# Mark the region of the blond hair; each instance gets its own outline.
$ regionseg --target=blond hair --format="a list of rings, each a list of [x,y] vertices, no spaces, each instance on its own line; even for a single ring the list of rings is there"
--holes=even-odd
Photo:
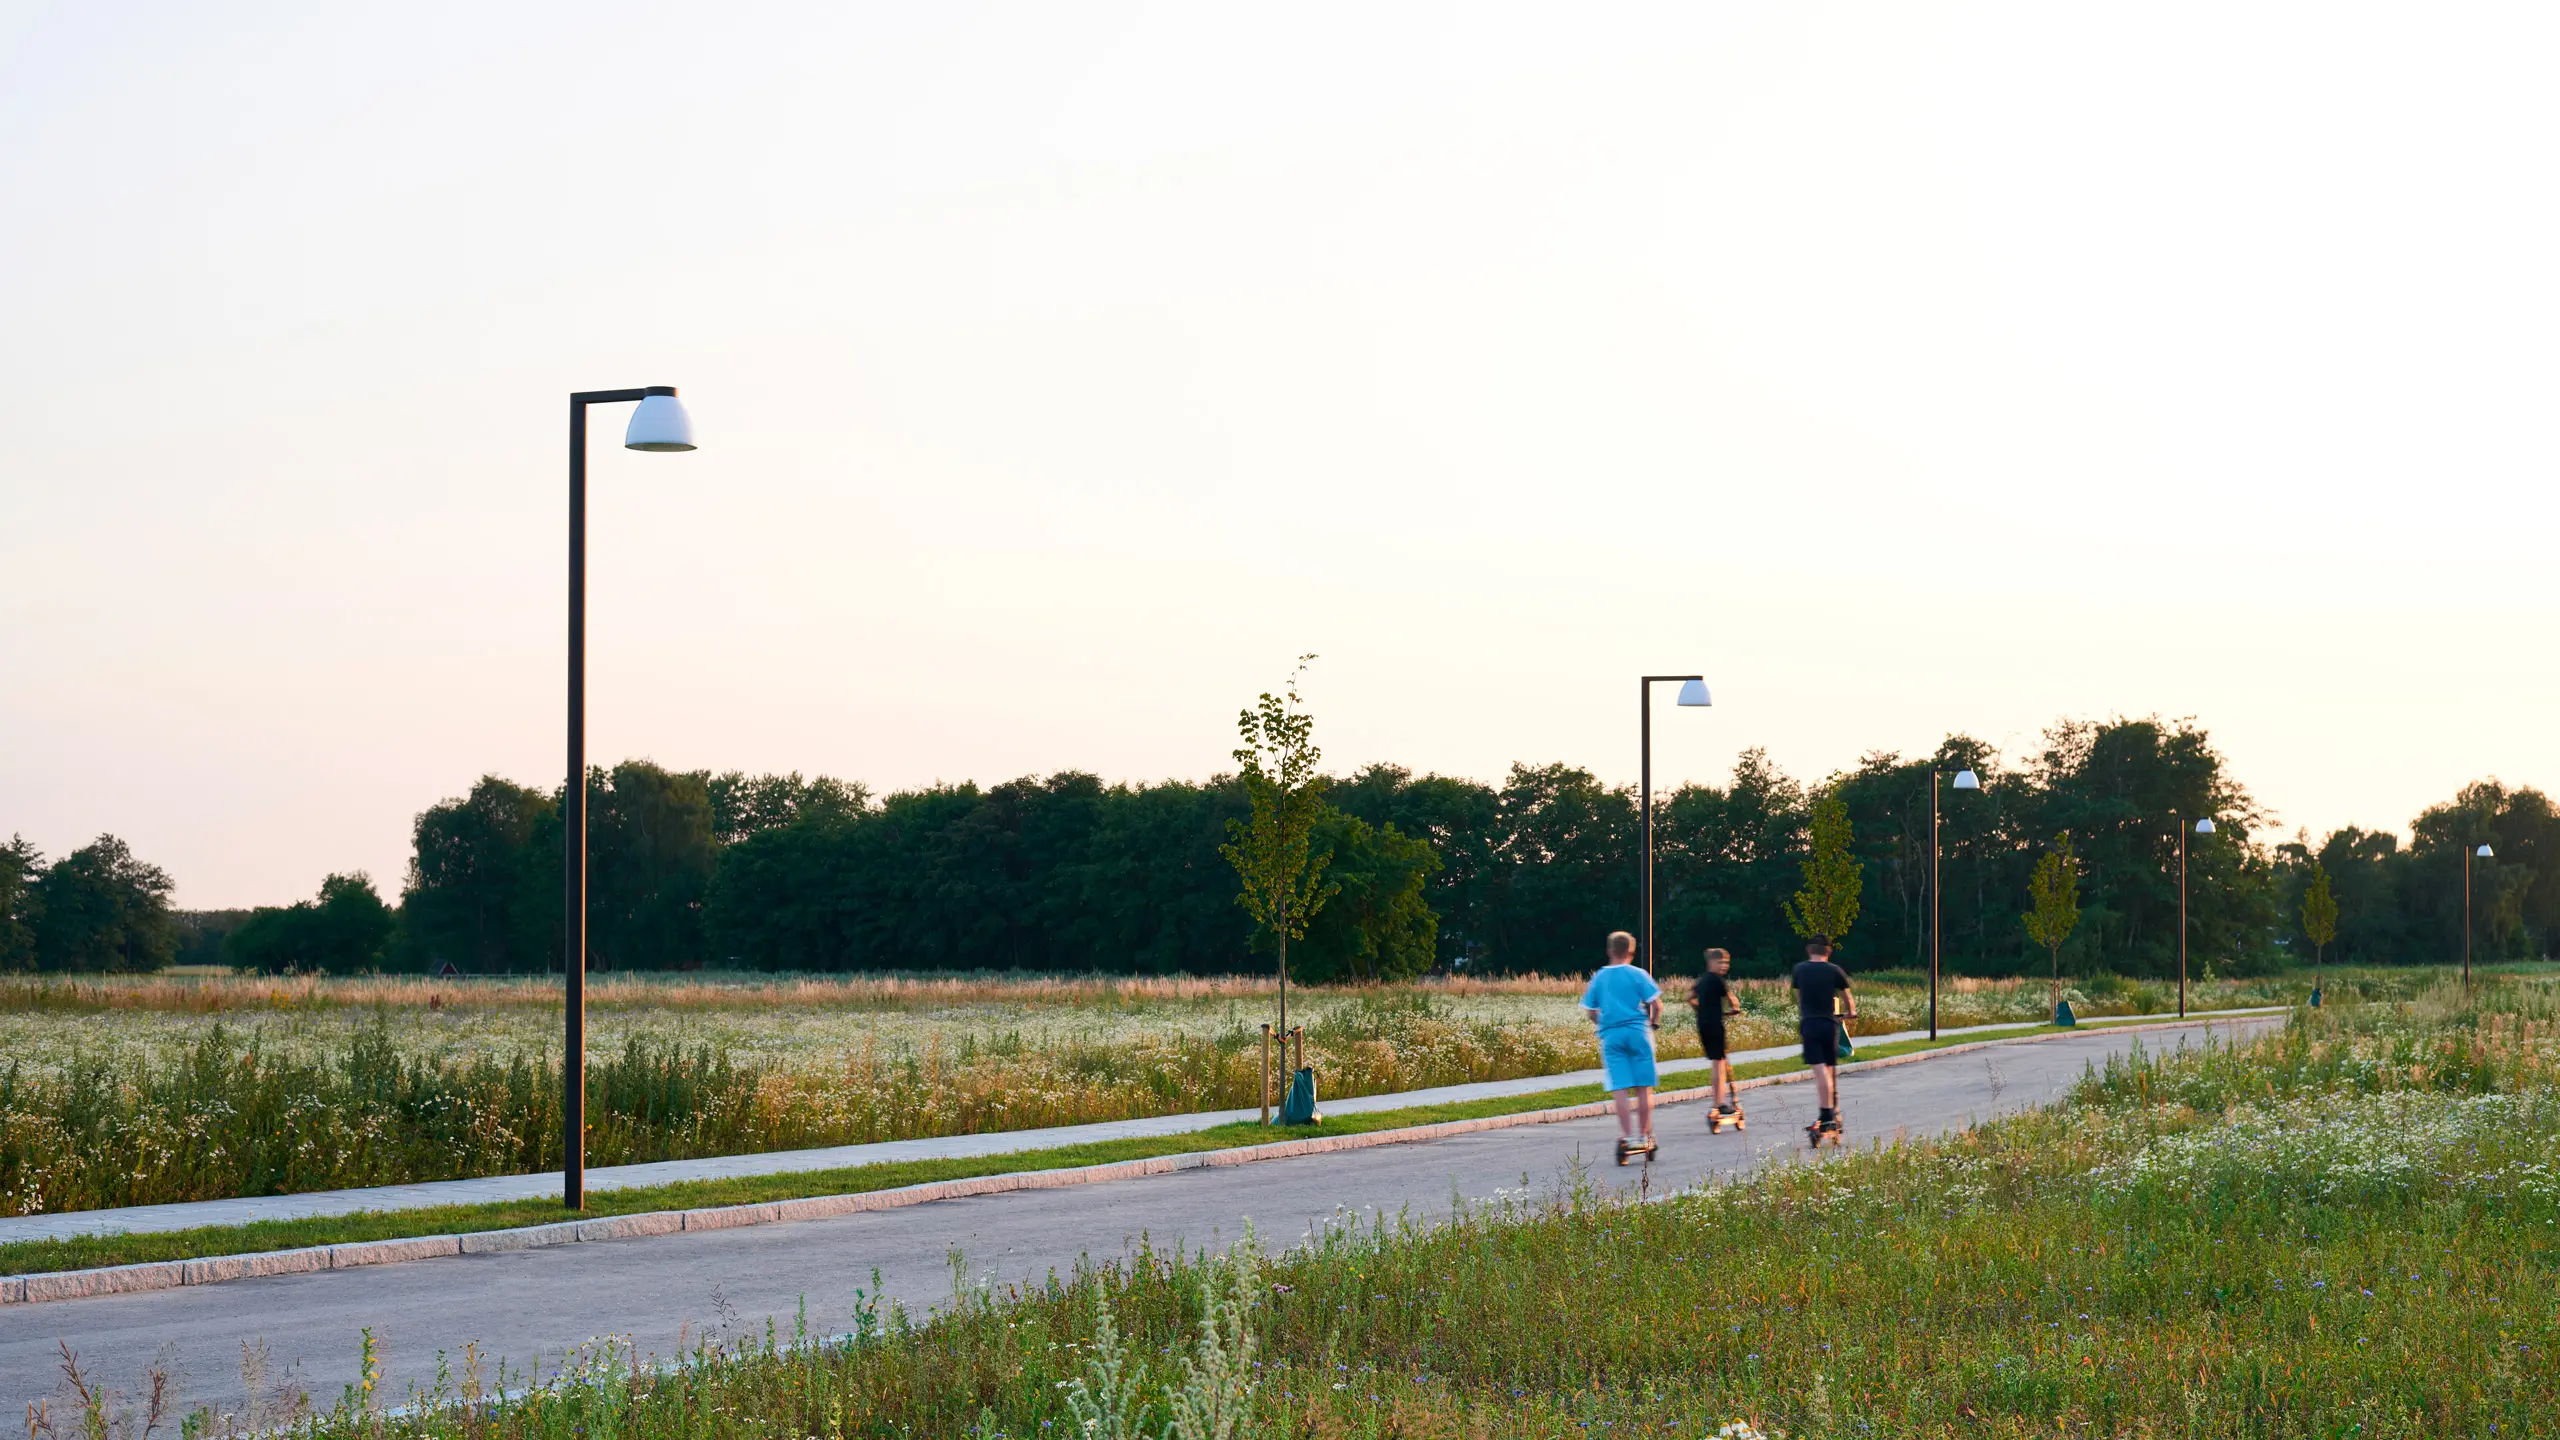
[[[1622,958],[1632,958],[1636,947],[1635,937],[1627,931],[1614,931],[1607,937],[1607,952],[1613,959]]]

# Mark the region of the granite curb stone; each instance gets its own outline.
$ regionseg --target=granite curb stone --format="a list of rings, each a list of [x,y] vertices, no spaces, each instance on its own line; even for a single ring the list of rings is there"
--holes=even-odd
[[[578,1240],[582,1242],[646,1237],[680,1232],[683,1228],[681,1212],[659,1211],[576,1222]]]
[[[280,1274],[302,1273],[332,1268],[330,1246],[316,1246],[287,1250],[202,1258],[173,1262],[181,1267],[181,1285],[194,1285]]]
[[[342,1269],[452,1256],[462,1254],[461,1237],[453,1235],[431,1236],[344,1243],[329,1246],[329,1269]]]
[[[149,1262],[137,1264],[23,1277],[21,1303],[81,1298],[178,1287],[183,1281],[184,1262]]]
[[[1595,1117],[1612,1113],[1613,1102],[1606,1099],[1569,1106],[1347,1135],[1311,1137],[1207,1152],[940,1181],[869,1192],[631,1215],[464,1234],[395,1239],[0,1278],[0,1305],[86,1298],[325,1269],[344,1269],[452,1256],[503,1253],[544,1246],[725,1229],[900,1208],[942,1200],[1125,1180],[1195,1168],[1228,1166],[1440,1139],[1488,1130]],[[2160,1028],[2162,1021],[2135,1025],[2085,1025],[2072,1030],[1972,1042],[1840,1065],[1843,1075],[2008,1046],[2081,1036]],[[1712,1098],[1713,1086],[1657,1091],[1657,1107]],[[1810,1070],[1734,1082],[1735,1091],[1810,1081]],[[2202,1017],[2228,1024],[2265,1023],[2281,1014]]]
[[[580,1231],[587,1222],[570,1221],[481,1232],[467,1232],[461,1235],[461,1254],[502,1253],[576,1242],[582,1238]]]
[[[687,1210],[680,1212],[684,1231],[715,1230],[780,1222],[779,1202],[760,1202],[748,1204]]]

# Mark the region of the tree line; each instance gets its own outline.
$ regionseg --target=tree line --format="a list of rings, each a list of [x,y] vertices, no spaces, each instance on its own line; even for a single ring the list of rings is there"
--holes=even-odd
[[[1662,964],[1679,971],[1708,944],[1732,950],[1740,974],[1775,974],[1798,947],[1786,907],[1803,883],[1815,810],[1827,800],[1844,815],[1858,898],[1843,958],[1869,970],[1927,963],[1931,787],[1970,767],[1980,790],[1940,789],[1943,964],[1953,973],[2174,972],[2178,937],[2177,835],[2186,828],[2190,963],[2241,974],[2311,959],[2303,902],[2321,876],[2335,911],[2324,958],[2360,964],[2447,962],[2460,956],[2465,852],[2488,842],[2495,856],[2470,861],[2474,957],[2482,961],[2545,955],[2559,927],[2560,814],[2540,791],[2482,780],[2415,818],[2406,847],[2393,834],[2346,827],[2319,841],[2279,839],[2202,729],[2183,721],[2061,722],[2014,762],[1960,734],[1923,757],[1877,752],[1815,786],[1788,776],[1756,749],[1741,756],[1728,786],[1686,785],[1657,798],[1655,875]],[[1221,847],[1251,808],[1239,778],[1113,785],[1081,772],[874,795],[854,781],[669,770],[636,760],[590,774],[590,964],[600,969],[989,970],[1215,973],[1271,967]],[[173,914],[168,877],[109,836],[49,864],[22,840],[0,849],[0,969],[115,970],[210,958],[257,969],[544,972],[560,965],[561,797],[492,776],[415,817],[410,868],[395,905],[361,875],[332,875],[311,900],[239,914]],[[1401,978],[1432,968],[1548,972],[1586,967],[1608,930],[1636,927],[1637,796],[1568,764],[1522,765],[1496,785],[1376,764],[1331,782],[1310,834],[1333,896],[1289,945],[1291,975],[1309,981]],[[2077,924],[2050,954],[2024,924],[2033,870],[2067,842],[2079,882]]]

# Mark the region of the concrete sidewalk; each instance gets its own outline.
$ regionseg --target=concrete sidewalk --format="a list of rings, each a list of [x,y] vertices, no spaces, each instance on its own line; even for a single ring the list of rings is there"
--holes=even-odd
[[[151,1233],[277,1220],[549,1198],[561,1193],[560,1172],[541,1173],[152,1206],[0,1218],[0,1243],[123,1233]],[[679,1182],[810,1172],[889,1162],[979,1157],[1115,1140],[1178,1135],[1260,1117],[1257,1109],[1189,1113],[1061,1127],[929,1138],[591,1169],[586,1176],[590,1191],[651,1187]],[[1322,1102],[1326,1113],[1350,1114],[1510,1097],[1602,1082],[1604,1072],[1596,1069]],[[2033,1025],[2003,1024],[1941,1029],[1941,1037],[2026,1031]],[[1796,1047],[1781,1046],[1732,1054],[1735,1064],[1791,1058]],[[1924,1029],[1857,1037],[1862,1048],[1927,1038]],[[2113,1026],[2176,1020],[2175,1015],[2086,1017],[2088,1024]],[[1705,1059],[1666,1060],[1659,1068],[1667,1076],[1704,1070]],[[2192,1014],[2197,1019],[2280,1013],[2286,1006]]]

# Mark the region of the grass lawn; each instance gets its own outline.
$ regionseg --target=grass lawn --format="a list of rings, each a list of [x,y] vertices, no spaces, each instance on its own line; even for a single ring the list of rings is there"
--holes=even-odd
[[[1290,1127],[1244,1122],[1179,1135],[1032,1150],[979,1158],[910,1161],[767,1176],[590,1192],[586,1211],[573,1212],[546,1200],[425,1208],[164,1232],[0,1244],[0,1275],[15,1275],[413,1236],[468,1233],[596,1217],[866,1192],[932,1182],[1235,1148],[1302,1136],[1355,1134],[1569,1106],[1606,1098],[1600,1086],[1580,1085],[1500,1099],[1332,1116],[1316,1127]],[[1982,1040],[2054,1032],[2053,1026],[2022,1026],[1996,1033],[1860,1048],[1859,1059],[1875,1059]],[[1750,1079],[1802,1070],[1802,1062],[1788,1058],[1736,1066],[1737,1078]],[[1708,1083],[1702,1071],[1666,1077],[1674,1088]]]
[[[2560,1172],[2560,988],[2516,982],[2297,1015],[2282,1034],[2230,1048],[2141,1056],[2085,1080],[2068,1103],[1937,1141],[1861,1151],[1650,1204],[1604,1200],[1587,1188],[1448,1218],[1347,1230],[1278,1257],[1144,1254],[1035,1285],[961,1297],[929,1320],[857,1301],[849,1336],[769,1335],[637,1372],[619,1351],[590,1351],[556,1380],[498,1397],[473,1366],[391,1415],[357,1392],[309,1420],[314,1436],[558,1437],[657,1436],[1354,1437],[2052,1436],[2437,1437],[2545,1434],[2560,1409]],[[196,1434],[286,1417],[198,1416]]]

